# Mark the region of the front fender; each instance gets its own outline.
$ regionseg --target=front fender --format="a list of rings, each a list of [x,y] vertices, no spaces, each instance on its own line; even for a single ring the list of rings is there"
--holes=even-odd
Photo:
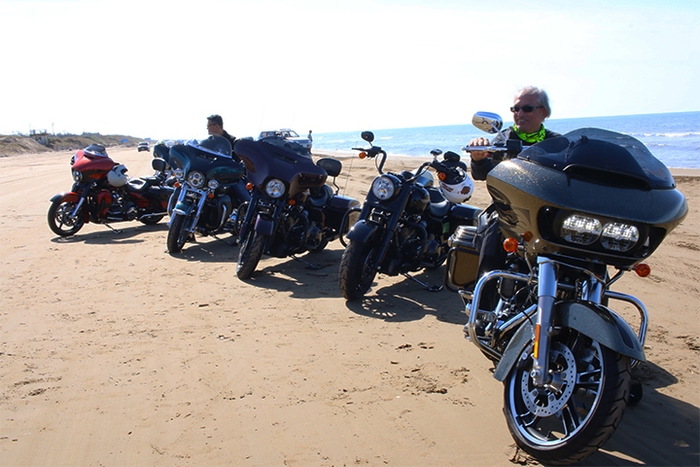
[[[634,331],[628,323],[607,307],[590,303],[572,302],[560,302],[553,307],[558,326],[571,328],[596,341],[613,351],[639,361],[646,361],[642,346]],[[527,321],[518,330],[509,343],[494,373],[496,379],[503,382],[512,369],[521,353],[533,338],[534,332],[531,324]]]
[[[190,202],[182,201],[183,202],[178,202],[175,206],[172,211],[171,216],[177,214],[186,216],[192,213],[195,208],[194,204]]]
[[[64,192],[56,194],[49,200],[53,203],[62,200],[66,202],[70,202],[74,203],[78,201],[80,197],[77,193],[73,192]]]
[[[378,225],[374,223],[369,222],[363,219],[357,221],[347,234],[346,238],[355,242],[364,243],[379,229]]]
[[[261,233],[259,234],[265,235],[269,237],[273,234],[275,226],[274,220],[267,216],[263,216],[262,214],[258,214],[258,216],[255,222],[255,228],[254,226],[255,231]]]

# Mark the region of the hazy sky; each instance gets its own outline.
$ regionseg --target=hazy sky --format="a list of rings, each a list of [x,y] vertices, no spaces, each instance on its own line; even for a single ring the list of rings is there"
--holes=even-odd
[[[617,115],[700,110],[700,0],[487,1],[457,0],[160,0],[0,0],[0,90],[0,135],[39,129],[57,132],[119,134],[156,138],[206,137],[206,115],[221,113],[227,130],[235,136],[257,135],[261,129],[290,126],[303,135],[311,128],[315,133],[470,123],[473,112],[483,110],[499,113],[508,121],[514,91],[525,85],[539,85],[549,92],[555,118]]]

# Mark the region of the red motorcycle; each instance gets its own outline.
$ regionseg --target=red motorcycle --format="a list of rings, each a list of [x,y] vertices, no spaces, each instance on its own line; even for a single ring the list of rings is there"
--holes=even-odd
[[[111,228],[109,223],[137,220],[147,225],[157,224],[167,213],[168,201],[174,189],[166,184],[165,163],[162,159],[153,159],[152,166],[156,172],[153,176],[130,179],[126,174],[127,168],[111,159],[102,145],[93,144],[75,154],[71,159],[71,170],[74,181],[71,191],[57,194],[50,199],[51,205],[48,211],[48,223],[51,230],[59,236],[69,236],[75,234],[88,222],[104,224]]]

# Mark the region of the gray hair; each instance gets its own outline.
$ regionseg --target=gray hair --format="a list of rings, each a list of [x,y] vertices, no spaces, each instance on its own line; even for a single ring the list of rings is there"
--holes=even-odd
[[[516,96],[527,95],[532,95],[537,96],[539,104],[545,109],[546,113],[546,118],[549,118],[551,115],[551,108],[549,103],[549,99],[547,93],[543,89],[533,86],[527,86],[520,89],[516,94]]]

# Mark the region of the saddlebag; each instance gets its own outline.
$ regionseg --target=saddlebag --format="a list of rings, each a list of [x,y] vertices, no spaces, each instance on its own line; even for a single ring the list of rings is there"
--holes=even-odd
[[[336,231],[340,229],[344,217],[347,212],[352,209],[357,209],[358,211],[357,217],[359,214],[359,210],[361,206],[360,202],[353,198],[340,195],[336,195],[331,198],[329,204],[324,211],[326,215],[326,225],[331,227]]]
[[[479,258],[482,239],[477,227],[473,226],[460,226],[448,240],[449,249],[447,259],[445,277],[445,284],[449,291],[455,292],[459,289],[463,289],[472,285],[476,282],[479,263]]]

